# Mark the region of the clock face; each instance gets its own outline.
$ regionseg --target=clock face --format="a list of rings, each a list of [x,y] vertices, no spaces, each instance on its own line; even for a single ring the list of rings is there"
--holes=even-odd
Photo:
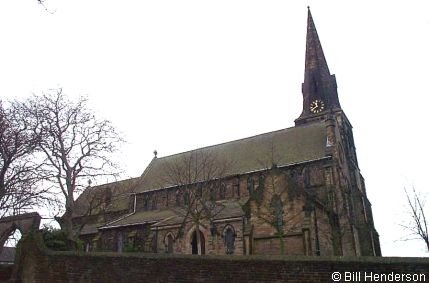
[[[310,110],[311,112],[316,114],[319,113],[325,109],[324,101],[317,99],[313,101],[312,101],[310,105]]]

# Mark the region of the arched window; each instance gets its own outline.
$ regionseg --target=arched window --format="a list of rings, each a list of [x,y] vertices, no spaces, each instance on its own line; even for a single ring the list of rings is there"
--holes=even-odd
[[[154,210],[158,209],[157,208],[157,201],[154,197],[152,200],[152,205],[151,209]]]
[[[190,203],[190,196],[189,192],[185,192],[184,195],[184,205],[189,205]]]
[[[224,234],[226,253],[227,254],[229,255],[234,253],[235,246],[234,245],[236,236],[234,231],[232,227],[227,227]]]
[[[169,205],[169,195],[170,191],[169,190],[165,190],[165,206],[168,207]]]
[[[258,180],[258,190],[264,190],[265,186],[265,176],[264,174],[260,174]]]
[[[198,184],[197,187],[196,194],[197,198],[201,198],[203,193],[203,191],[202,184]]]
[[[86,241],[85,244],[85,252],[89,252],[91,249],[91,242],[90,241]]]
[[[122,232],[119,232],[117,235],[117,250],[120,254],[123,250],[123,237]]]
[[[176,190],[175,195],[175,201],[177,206],[181,205],[180,204],[180,191],[178,190]]]
[[[233,184],[233,193],[235,197],[240,197],[239,181],[239,179],[234,179]]]
[[[147,196],[145,196],[143,202],[143,208],[146,212],[149,208],[149,200]]]
[[[220,194],[220,199],[225,199],[226,195],[226,186],[223,182],[220,187],[220,191],[219,196]]]
[[[283,204],[279,195],[274,195],[272,201],[271,205],[273,210],[274,216],[274,225],[277,231],[279,232],[283,230]]]
[[[216,193],[214,188],[212,187],[210,187],[209,192],[209,197],[210,201],[212,201],[216,200]]]
[[[101,248],[101,236],[99,232],[92,240],[92,250],[95,251],[96,251]]]
[[[247,188],[250,196],[252,193],[253,195],[254,189],[255,184],[253,179],[252,177],[248,177],[247,182]]]
[[[197,254],[204,255],[205,253],[205,239],[203,233],[199,230],[195,230],[192,234],[191,239],[191,250],[192,254]],[[198,246],[198,242],[197,231],[198,231],[200,243],[201,253],[199,253]]]
[[[170,233],[169,233],[166,238],[165,242],[166,246],[166,253],[168,253],[172,254],[173,252],[173,246],[174,238],[172,234]]]
[[[112,192],[111,188],[107,187],[105,193],[104,198],[104,202],[106,206],[110,205],[112,200]]]

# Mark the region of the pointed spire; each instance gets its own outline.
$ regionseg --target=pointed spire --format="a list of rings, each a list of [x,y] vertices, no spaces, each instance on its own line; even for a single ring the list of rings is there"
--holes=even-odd
[[[331,75],[325,57],[314,22],[311,12],[308,6],[307,30],[306,41],[305,70],[304,81],[302,85],[303,101],[303,110],[296,123],[305,122],[305,118],[317,114],[323,114],[324,111],[328,110],[339,109],[340,107],[337,92],[337,88],[335,75]],[[323,104],[323,106],[320,110],[311,112],[312,103],[319,106]]]
[[[308,7],[307,29],[306,46],[305,69],[305,75],[309,74],[308,73],[316,71],[322,73],[319,75],[325,75],[329,76],[330,74],[329,70],[324,54],[318,35],[311,12],[310,7]]]

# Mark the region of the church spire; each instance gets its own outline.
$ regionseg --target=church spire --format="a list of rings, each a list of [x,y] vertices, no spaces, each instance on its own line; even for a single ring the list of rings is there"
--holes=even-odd
[[[323,51],[317,32],[311,12],[308,6],[307,30],[306,43],[305,70],[305,80],[309,80],[313,79],[314,73],[318,73],[322,78],[330,75],[329,69]]]
[[[308,8],[307,30],[306,43],[305,66],[304,83],[302,84],[303,104],[303,110],[297,122],[303,118],[320,114],[327,110],[332,110],[340,108],[337,91],[335,75],[331,75],[325,57],[318,35],[310,9]]]

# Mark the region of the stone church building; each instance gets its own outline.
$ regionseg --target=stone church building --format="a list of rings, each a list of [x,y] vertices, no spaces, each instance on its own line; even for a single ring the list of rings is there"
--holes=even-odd
[[[156,253],[229,255],[247,255],[256,254],[381,256],[379,237],[374,225],[371,204],[367,197],[365,183],[359,169],[353,137],[352,126],[340,105],[335,76],[330,73],[311,14],[309,9],[308,14],[304,81],[302,85],[303,108],[293,127],[159,158],[155,151],[153,159],[140,177],[88,188],[78,197],[73,222],[87,251],[149,252]]]

